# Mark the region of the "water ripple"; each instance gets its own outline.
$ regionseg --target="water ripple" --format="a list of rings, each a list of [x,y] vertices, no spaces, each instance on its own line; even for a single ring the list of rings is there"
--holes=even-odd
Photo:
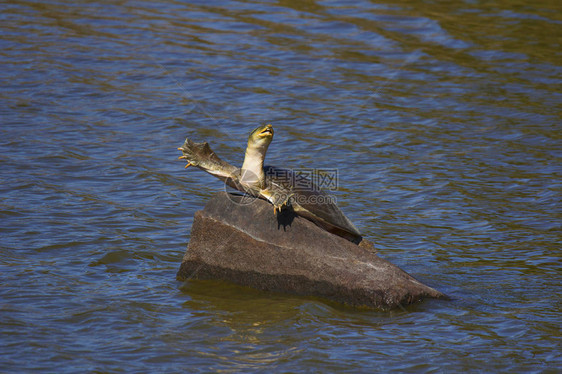
[[[327,1],[230,1],[75,3],[64,1],[11,0],[2,5],[0,92],[0,311],[3,348],[0,372],[151,371],[309,371],[359,372],[368,370],[429,372],[440,371],[542,372],[556,370],[562,363],[559,351],[561,209],[560,62],[557,9],[554,3],[528,4],[428,3],[408,0],[389,3]],[[267,294],[220,282],[175,282],[175,275],[187,243],[194,214],[214,192],[224,188],[218,180],[197,170],[184,170],[176,149],[186,137],[208,141],[220,157],[240,166],[248,132],[259,122],[273,123],[277,132],[266,161],[285,167],[339,168],[338,204],[385,257],[423,281],[453,296],[450,302],[428,301],[401,311],[382,312],[358,310],[316,299]]]

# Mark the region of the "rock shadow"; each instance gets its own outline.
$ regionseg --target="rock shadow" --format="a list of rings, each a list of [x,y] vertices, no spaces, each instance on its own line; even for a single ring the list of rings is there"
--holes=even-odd
[[[286,207],[281,210],[281,212],[278,212],[276,217],[278,225],[277,229],[280,229],[281,226],[283,226],[283,231],[286,231],[286,227],[288,226],[290,227],[296,216],[296,214],[293,209],[292,207]]]

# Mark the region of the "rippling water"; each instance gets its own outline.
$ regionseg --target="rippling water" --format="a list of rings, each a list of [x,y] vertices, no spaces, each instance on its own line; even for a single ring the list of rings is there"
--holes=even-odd
[[[361,372],[386,371],[427,372],[556,372],[561,365],[562,222],[562,98],[561,7],[559,1],[495,1],[491,2],[377,1],[208,1],[196,2],[163,1],[73,2],[63,1],[4,1],[0,7],[0,182],[0,301],[1,339],[0,372],[163,372],[193,371]],[[263,120],[273,124],[277,134],[268,154],[269,163],[287,167],[339,168],[338,204],[379,249],[379,254],[429,284],[454,297],[453,301],[432,301],[387,313],[351,309],[316,299],[267,294],[223,283],[205,282],[177,283],[175,278],[189,235],[193,215],[222,184],[198,170],[184,171],[176,150],[186,136],[209,141],[218,155],[240,165],[248,132]]]

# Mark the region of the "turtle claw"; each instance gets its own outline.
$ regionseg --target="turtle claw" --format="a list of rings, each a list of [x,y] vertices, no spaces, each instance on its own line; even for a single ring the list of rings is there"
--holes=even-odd
[[[185,168],[189,168],[187,167],[192,166],[192,164],[189,160],[188,156],[184,155],[178,157],[179,160],[183,160],[181,159],[188,161],[186,166],[185,167]],[[180,150],[182,150],[182,148],[177,148]]]
[[[273,206],[273,210],[275,215],[277,215],[277,213],[281,213],[283,209],[291,205],[291,197],[295,194],[293,193],[285,192],[281,191],[281,193],[274,193],[269,189],[263,189],[259,191],[259,195],[270,202]]]
[[[283,209],[289,207],[290,201],[289,202],[290,197],[294,194],[291,194],[287,199],[279,203],[273,203],[274,209],[274,214],[277,215],[277,214],[282,212]]]
[[[290,206],[290,199],[293,195],[292,193],[288,194],[278,194],[272,193],[270,189],[263,189],[259,191],[259,196],[260,196],[267,200],[273,205],[273,211],[275,216],[277,213],[281,213],[284,208]]]
[[[212,164],[214,167],[223,166],[222,164],[217,166],[217,164],[222,162],[212,151],[209,146],[206,142],[201,143],[197,143],[190,140],[186,139],[183,145],[176,150],[182,151],[182,155],[177,158],[181,160],[186,160],[189,164],[185,167],[194,166],[201,167],[202,163]],[[203,170],[207,170],[204,167]]]
[[[190,147],[188,145],[190,144],[186,138],[186,142],[182,147],[178,147],[177,150],[181,151],[182,155],[178,157],[178,160],[184,160],[188,162],[184,168],[186,168],[196,165],[196,164],[193,159],[194,157],[194,153]]]

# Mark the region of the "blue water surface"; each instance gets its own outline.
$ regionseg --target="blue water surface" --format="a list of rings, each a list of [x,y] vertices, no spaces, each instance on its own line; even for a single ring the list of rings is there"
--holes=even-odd
[[[13,0],[0,5],[0,309],[0,372],[390,372],[465,372],[556,373],[562,365],[561,343],[562,101],[561,9],[557,1],[438,2],[409,0],[395,2],[363,1],[150,1],[88,2]],[[267,157],[268,163],[285,167],[338,168],[337,204],[376,247],[379,255],[453,298],[449,301],[431,301],[387,312],[351,308],[319,299],[265,293],[217,281],[177,282],[175,277],[187,245],[194,212],[224,186],[215,178],[198,170],[184,169],[176,149],[186,137],[209,142],[220,157],[240,166],[248,132],[267,120],[277,131]]]

